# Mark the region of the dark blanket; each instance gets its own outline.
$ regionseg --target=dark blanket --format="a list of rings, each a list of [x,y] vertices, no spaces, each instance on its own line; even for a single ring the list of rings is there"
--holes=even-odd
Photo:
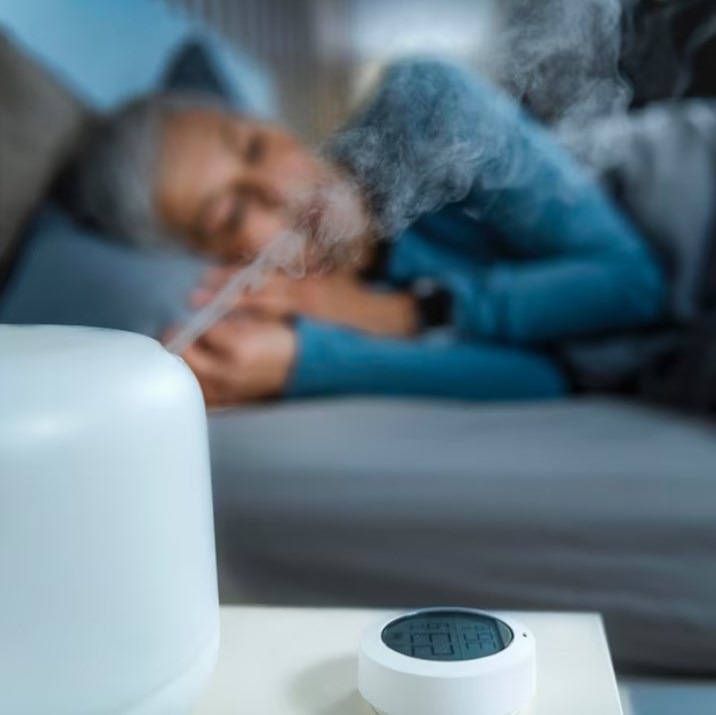
[[[608,190],[652,242],[667,264],[672,280],[672,317],[682,322],[692,320],[711,301],[713,288],[708,279],[710,250],[716,219],[716,100],[688,100],[661,103],[641,111],[600,120],[578,133],[565,138],[572,151],[596,173]]]
[[[645,334],[606,337],[571,345],[564,352],[580,387],[587,390],[624,389],[635,391],[645,398],[677,406],[707,410],[716,408],[716,376],[709,366],[716,350],[716,188],[716,99],[665,102],[636,113],[601,120],[565,139],[575,153],[593,170],[663,258],[670,276],[671,292],[670,311],[666,325]]]

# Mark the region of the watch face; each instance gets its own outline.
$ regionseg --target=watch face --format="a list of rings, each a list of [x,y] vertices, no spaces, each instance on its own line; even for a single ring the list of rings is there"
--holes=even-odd
[[[493,655],[507,648],[514,636],[510,628],[500,620],[486,615],[456,610],[436,610],[419,612],[397,619],[384,628],[381,635],[383,643],[391,649],[404,655],[419,659],[437,661],[459,661],[472,660]]]

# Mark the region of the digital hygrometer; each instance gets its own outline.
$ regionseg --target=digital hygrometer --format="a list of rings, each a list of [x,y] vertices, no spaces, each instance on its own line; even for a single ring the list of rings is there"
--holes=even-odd
[[[535,640],[526,627],[509,617],[466,608],[431,608],[408,613],[370,627],[365,633],[361,642],[359,662],[359,691],[380,715],[512,715],[523,710],[533,698],[536,686]]]

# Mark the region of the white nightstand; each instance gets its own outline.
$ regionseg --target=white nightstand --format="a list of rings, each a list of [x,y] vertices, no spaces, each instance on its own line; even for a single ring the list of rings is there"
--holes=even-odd
[[[387,613],[378,611],[341,609],[305,609],[254,607],[222,607],[222,642],[217,670],[209,690],[195,715],[239,715],[252,713],[264,715],[375,715],[356,691],[356,668],[358,643],[364,627]],[[622,715],[616,683],[601,618],[592,614],[514,613],[515,617],[531,628],[536,638],[538,651],[538,687],[534,715]]]

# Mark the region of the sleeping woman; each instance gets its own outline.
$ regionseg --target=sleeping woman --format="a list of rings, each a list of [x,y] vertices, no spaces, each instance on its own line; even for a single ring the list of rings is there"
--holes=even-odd
[[[573,373],[564,360],[563,347],[576,339],[638,328],[659,321],[664,309],[666,288],[659,263],[642,237],[597,185],[550,135],[509,98],[463,69],[435,60],[412,60],[390,66],[369,101],[317,157],[282,130],[194,97],[154,96],[137,101],[108,118],[81,155],[75,193],[82,214],[110,232],[136,242],[174,242],[222,260],[194,295],[197,306],[209,300],[238,265],[248,262],[277,237],[298,227],[308,235],[309,275],[299,280],[277,271],[260,290],[237,298],[237,312],[208,330],[182,355],[200,380],[208,405],[232,405],[271,398],[349,394],[406,395],[483,400],[551,399],[567,395],[573,388]]]

